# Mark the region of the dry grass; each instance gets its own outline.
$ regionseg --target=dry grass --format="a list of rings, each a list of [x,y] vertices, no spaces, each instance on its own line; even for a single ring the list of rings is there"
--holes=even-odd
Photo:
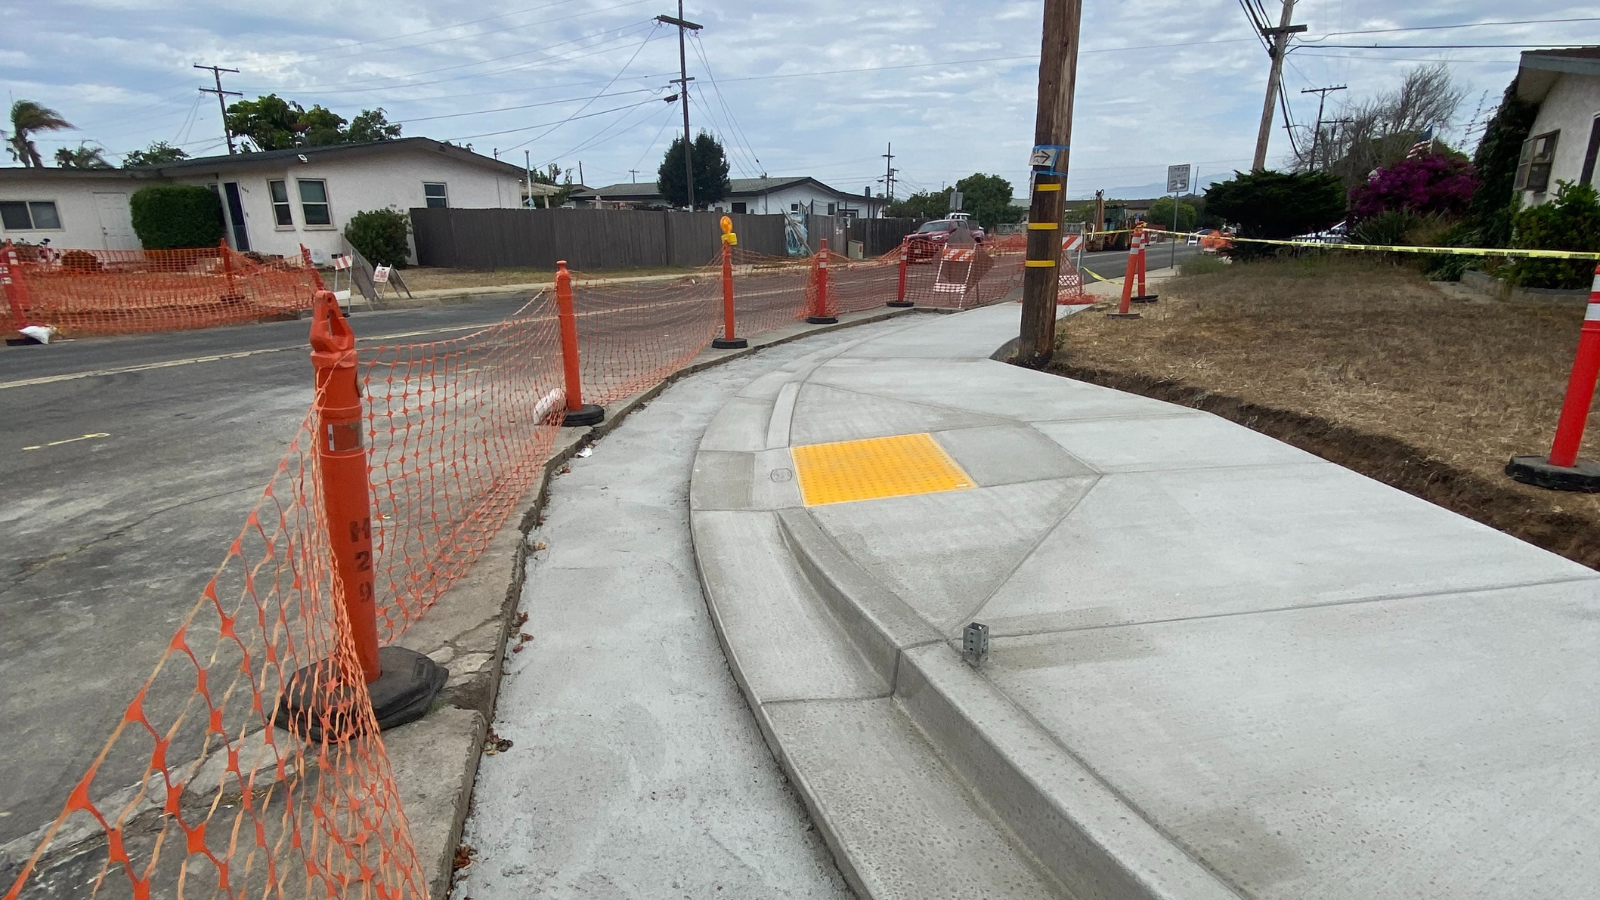
[[[411,267],[401,272],[408,286],[414,291],[484,287],[550,282],[554,279],[555,271],[529,268],[509,268],[483,271],[437,267]],[[610,270],[593,274],[606,277],[628,277],[665,274],[687,274],[699,271],[695,269],[664,267]]]
[[[1451,299],[1409,269],[1352,259],[1308,258],[1232,266],[1212,273],[1183,275],[1162,284],[1162,302],[1139,310],[1144,320],[1113,320],[1090,310],[1067,321],[1055,368],[1063,373],[1207,408],[1591,565],[1600,566],[1600,496],[1548,492],[1514,483],[1501,472],[1510,455],[1548,452],[1584,314],[1580,307],[1512,305]],[[1591,414],[1584,456],[1600,457],[1600,419]]]

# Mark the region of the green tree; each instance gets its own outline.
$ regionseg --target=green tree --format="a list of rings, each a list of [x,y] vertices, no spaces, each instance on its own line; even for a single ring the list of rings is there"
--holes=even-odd
[[[1174,228],[1174,202],[1172,197],[1164,196],[1156,200],[1152,205],[1146,217],[1146,222],[1152,227],[1166,230]],[[1194,205],[1186,200],[1180,199],[1177,205],[1177,231],[1184,232],[1193,231],[1198,223],[1198,211]]]
[[[1469,204],[1469,216],[1475,223],[1479,246],[1506,247],[1512,236],[1512,223],[1516,210],[1515,178],[1522,146],[1528,136],[1539,109],[1538,104],[1523,101],[1517,95],[1518,81],[1514,78],[1504,94],[1497,112],[1487,125],[1473,159],[1480,180]]]
[[[1516,215],[1512,247],[1520,249],[1562,250],[1580,252],[1600,252],[1600,197],[1594,186],[1561,181],[1552,201],[1525,209]],[[1595,268],[1592,261],[1576,261],[1526,258],[1516,260],[1511,267],[1510,277],[1513,282],[1527,287],[1568,289],[1583,288],[1590,284]]]
[[[944,218],[949,213],[950,188],[936,192],[918,192],[902,199],[898,198],[887,205],[886,215],[893,217],[902,217],[934,220]]]
[[[555,163],[550,163],[545,170],[535,169],[531,172],[534,183],[556,186],[560,186],[562,190],[549,198],[549,206],[556,207],[564,205],[577,190],[577,186],[573,183],[571,171],[564,171]]]
[[[130,205],[133,229],[145,248],[155,250],[212,247],[217,246],[223,235],[222,215],[220,201],[215,191],[196,185],[160,185],[143,188],[133,194]]]
[[[32,140],[33,135],[43,132],[75,128],[57,112],[36,102],[27,100],[17,100],[12,105],[10,113],[11,133],[8,139],[8,149],[12,157],[26,167],[43,168],[43,162]]]
[[[725,198],[731,187],[728,177],[729,165],[722,145],[703,130],[695,139],[692,154],[692,162],[694,173],[694,199],[697,209]],[[658,170],[658,188],[668,204],[675,207],[687,206],[688,192],[684,161],[684,143],[682,138],[676,138],[668,149]]]
[[[113,167],[104,159],[104,149],[99,147],[91,147],[85,142],[81,142],[77,149],[59,148],[55,154],[55,159],[59,168],[80,169],[109,169]]]
[[[380,108],[370,110],[362,110],[350,123],[345,135],[346,141],[350,143],[365,143],[397,139],[401,136],[402,125],[387,122],[384,108]]]
[[[291,148],[296,145],[298,127],[304,111],[298,104],[280,98],[274,94],[267,94],[254,101],[240,100],[228,106],[225,116],[225,126],[231,134],[245,139],[257,150],[265,151]]]
[[[963,193],[963,208],[986,229],[992,229],[996,224],[1018,222],[1026,214],[1026,210],[1012,203],[1012,184],[1001,176],[976,173],[958,181],[955,188]]]
[[[156,166],[178,161],[188,158],[188,154],[180,148],[171,145],[165,141],[153,142],[146,150],[133,150],[124,155],[123,164],[124,168],[143,166]]]
[[[314,105],[311,109],[300,112],[294,130],[300,137],[296,143],[308,146],[324,146],[342,144],[348,141],[344,130],[348,120],[319,105]]]
[[[1330,227],[1345,215],[1347,196],[1342,180],[1331,173],[1289,173],[1267,170],[1253,173],[1236,173],[1233,179],[1211,185],[1205,193],[1206,212],[1238,224],[1240,238],[1286,239],[1297,235]],[[1235,256],[1246,257],[1270,254],[1263,245],[1236,245]]]

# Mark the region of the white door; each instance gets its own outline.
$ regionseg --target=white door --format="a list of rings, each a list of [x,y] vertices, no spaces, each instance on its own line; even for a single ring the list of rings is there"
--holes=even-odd
[[[94,197],[99,221],[103,237],[103,248],[109,250],[139,250],[142,246],[133,230],[128,195],[123,193],[95,193]]]

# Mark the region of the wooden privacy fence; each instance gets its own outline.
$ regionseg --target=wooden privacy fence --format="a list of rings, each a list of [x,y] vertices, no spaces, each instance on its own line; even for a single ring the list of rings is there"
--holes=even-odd
[[[916,231],[925,220],[909,218],[860,218],[818,215],[807,215],[806,219],[807,227],[807,242],[813,254],[820,251],[820,240],[826,239],[836,253],[849,254],[852,241],[862,244],[862,256],[869,259],[882,256],[898,248],[905,236]]]
[[[705,212],[562,209],[547,210],[419,208],[410,210],[419,265],[470,269],[521,268],[554,269],[558,260],[565,260],[572,268],[589,272],[625,268],[707,265],[720,254],[720,213]],[[785,255],[785,216],[732,214],[740,246],[762,254]]]

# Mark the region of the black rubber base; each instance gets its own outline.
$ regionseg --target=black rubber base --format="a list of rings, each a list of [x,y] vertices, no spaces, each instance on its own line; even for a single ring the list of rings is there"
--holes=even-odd
[[[837,324],[838,320],[836,317],[828,316],[814,316],[807,316],[806,323],[816,325],[824,325]]]
[[[584,404],[580,409],[567,411],[562,423],[564,427],[579,427],[596,425],[604,421],[604,411],[602,407],[590,404]]]
[[[1553,466],[1546,457],[1530,456],[1512,457],[1504,472],[1517,481],[1545,489],[1587,493],[1600,493],[1600,463],[1579,459],[1573,468]]]
[[[26,335],[21,337],[8,338],[4,341],[7,346],[17,346],[42,345],[44,343]]]
[[[715,349],[725,350],[732,349],[743,349],[748,347],[748,342],[745,338],[714,338],[711,346]]]
[[[896,300],[887,302],[885,306],[897,308],[907,308],[914,307],[915,303],[912,301],[907,300],[907,301]]]
[[[358,695],[333,675],[337,662],[324,660],[299,670],[290,676],[274,713],[274,724],[279,728],[305,736],[316,742],[340,742],[355,736],[363,719],[354,707]],[[424,655],[404,647],[380,647],[379,659],[383,674],[366,688],[379,729],[385,730],[421,719],[443,689],[448,678],[448,670]],[[336,734],[324,734],[329,724],[341,730]]]
[[[1138,313],[1114,313],[1107,313],[1106,317],[1110,318],[1129,319],[1138,319],[1143,317]]]
[[[1159,295],[1151,294],[1153,295],[1140,295],[1131,298],[1130,302],[1135,303],[1153,303],[1158,301]]]

